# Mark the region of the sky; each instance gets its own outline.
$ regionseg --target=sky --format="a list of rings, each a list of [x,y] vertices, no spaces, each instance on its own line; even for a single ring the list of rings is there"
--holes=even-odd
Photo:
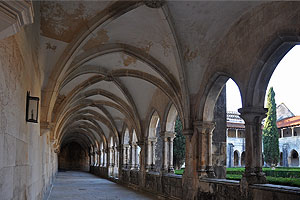
[[[297,45],[291,49],[283,58],[277,66],[270,80],[267,90],[267,92],[272,85],[275,93],[275,97],[276,105],[283,103],[296,115],[300,115],[300,45]],[[238,87],[232,79],[229,79],[226,85],[227,95],[226,93],[227,103],[227,111],[235,111],[242,107],[240,93]],[[266,99],[265,104],[266,106]]]

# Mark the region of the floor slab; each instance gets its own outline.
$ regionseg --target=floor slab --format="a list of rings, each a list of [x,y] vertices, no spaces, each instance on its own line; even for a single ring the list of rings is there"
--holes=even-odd
[[[156,199],[155,197],[132,190],[125,187],[117,184],[113,182],[106,180],[85,172],[71,171],[67,171],[63,172],[59,172],[54,182],[52,190],[47,200],[136,200],[149,200]]]

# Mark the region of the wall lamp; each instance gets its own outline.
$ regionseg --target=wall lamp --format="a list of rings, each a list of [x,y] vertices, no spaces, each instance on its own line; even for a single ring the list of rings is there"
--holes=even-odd
[[[26,109],[26,122],[38,123],[38,117],[39,101],[39,97],[34,97],[30,96],[30,92],[27,92]]]

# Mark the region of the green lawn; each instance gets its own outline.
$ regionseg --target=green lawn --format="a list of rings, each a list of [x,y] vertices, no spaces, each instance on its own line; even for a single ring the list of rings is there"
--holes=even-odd
[[[175,174],[179,175],[183,175],[184,169],[179,169],[181,170],[175,170]]]
[[[269,175],[266,176],[268,183],[272,184],[281,185],[291,186],[300,187],[300,168],[289,168],[279,167],[274,170],[270,168],[263,168],[263,172],[267,174],[271,174]],[[242,178],[242,174],[244,173],[245,168],[227,168],[226,178],[230,180],[239,180]],[[175,174],[182,175],[184,171],[184,169],[180,169],[182,170],[175,170]],[[282,177],[277,177],[280,176]]]
[[[283,185],[300,187],[300,178],[299,180],[300,174],[300,168],[289,168],[279,167],[274,170],[270,168],[263,168],[263,172],[267,175],[266,177],[268,182],[272,184]],[[226,178],[232,180],[240,180],[245,169],[243,168],[227,168]]]

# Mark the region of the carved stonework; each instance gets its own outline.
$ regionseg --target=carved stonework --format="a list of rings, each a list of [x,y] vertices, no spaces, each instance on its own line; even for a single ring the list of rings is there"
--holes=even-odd
[[[0,4],[0,20],[4,23],[1,23],[0,28],[0,39],[16,34],[23,26],[33,23],[33,10],[31,1],[19,0],[21,1],[1,1]]]
[[[163,0],[144,0],[145,5],[151,8],[161,8],[163,5],[165,1]]]

